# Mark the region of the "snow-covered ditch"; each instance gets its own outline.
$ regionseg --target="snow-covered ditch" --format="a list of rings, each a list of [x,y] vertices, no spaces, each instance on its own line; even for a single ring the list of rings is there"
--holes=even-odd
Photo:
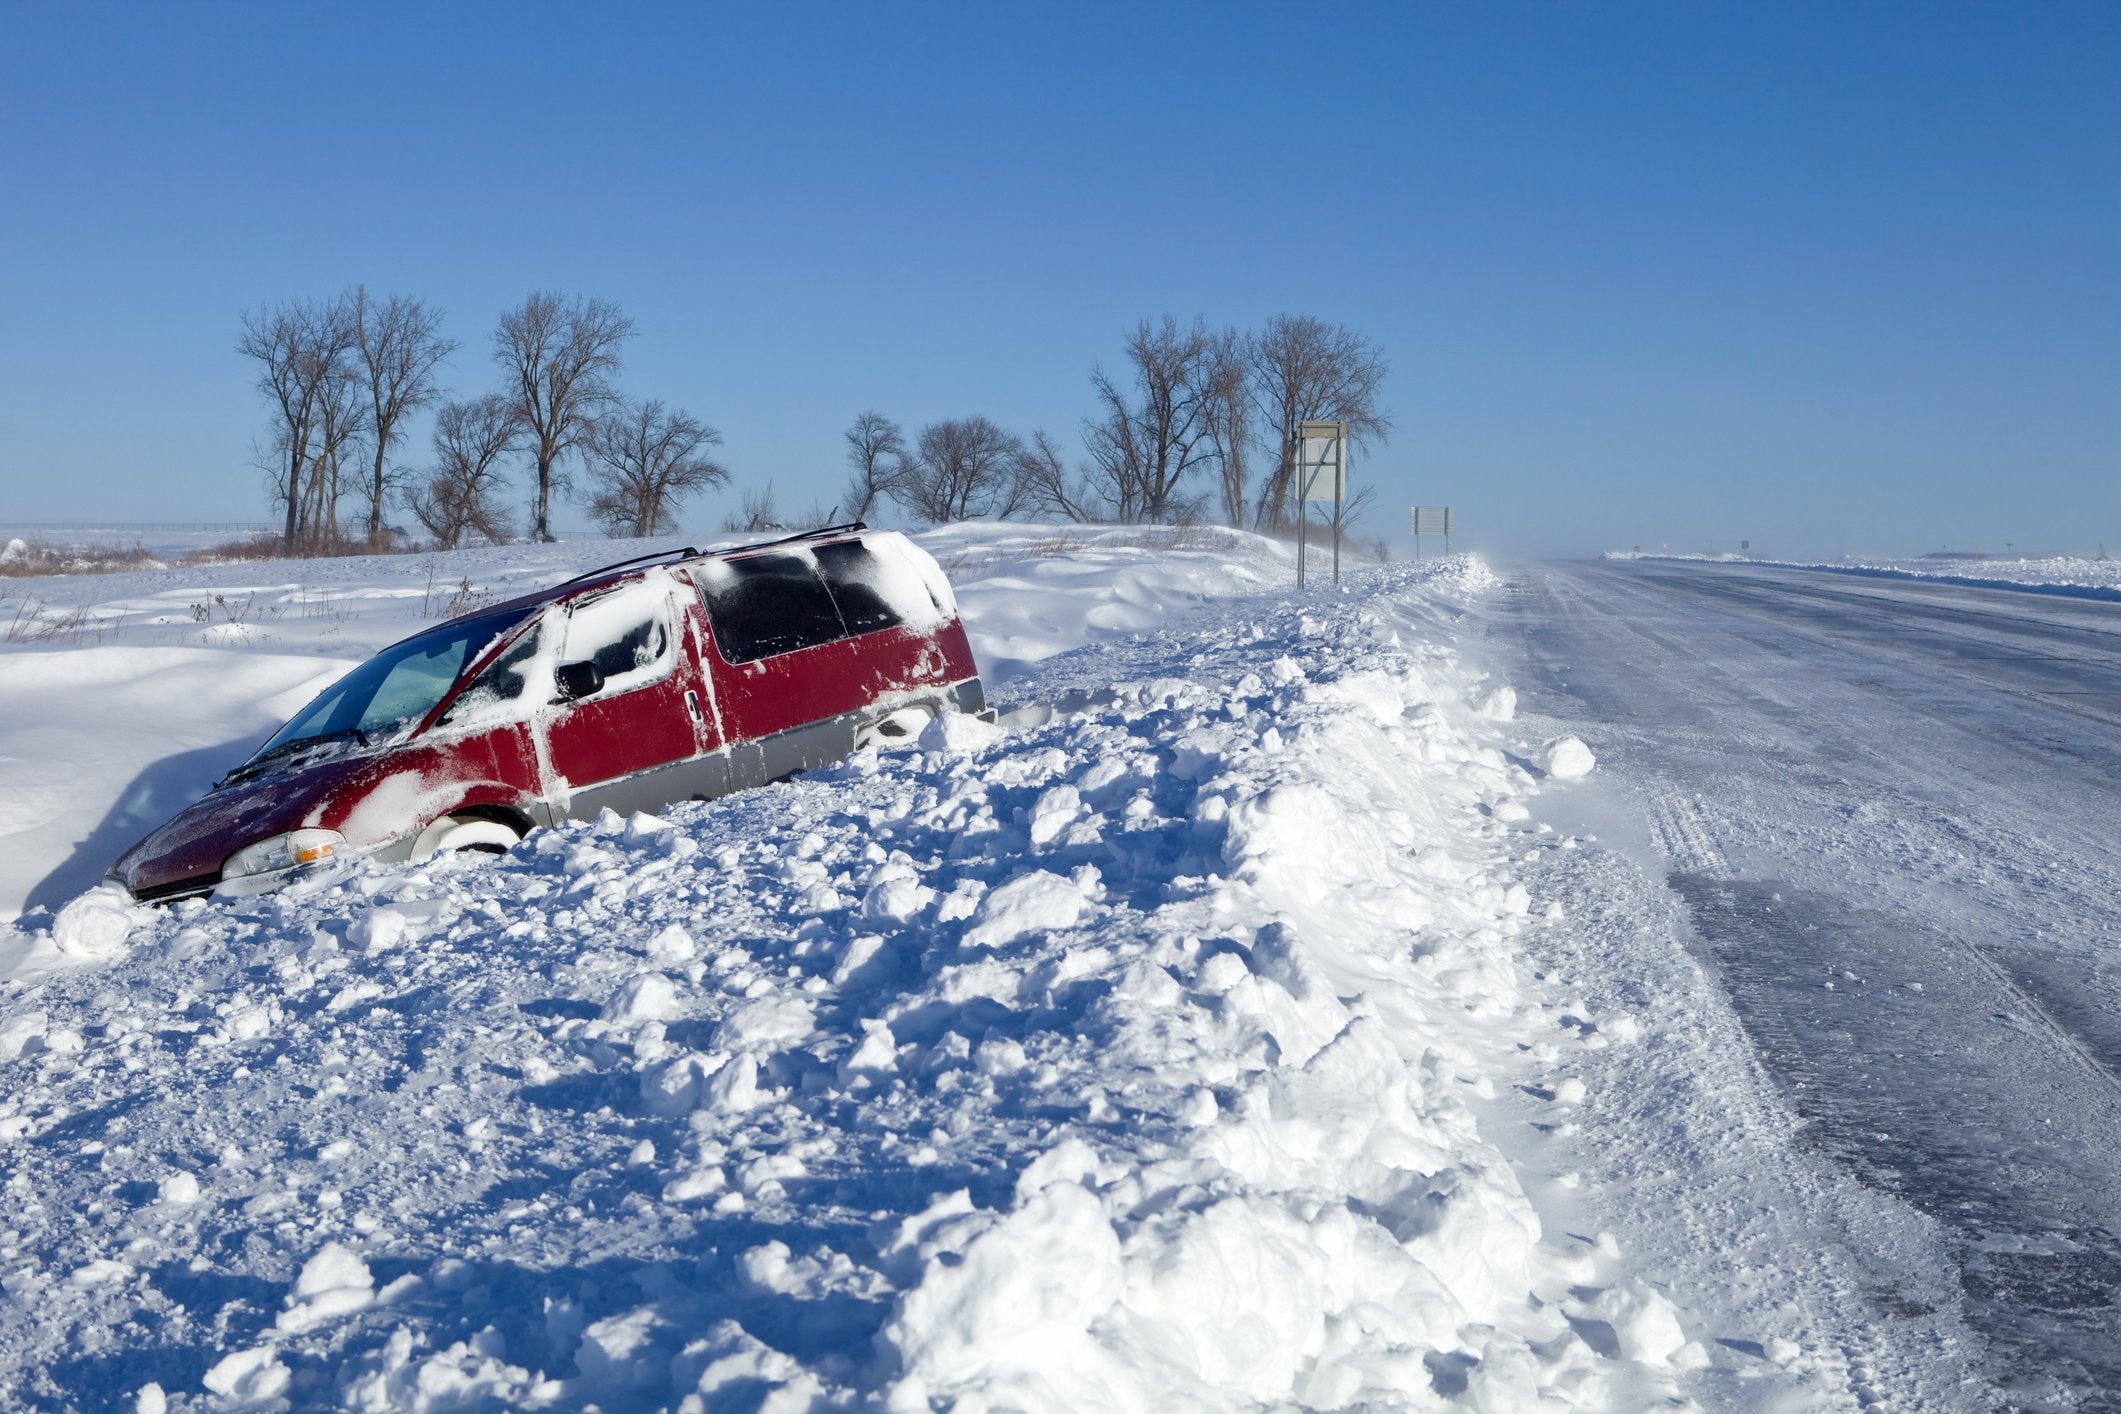
[[[95,1407],[616,1408],[1641,1408],[1674,1400],[1708,1353],[1661,1288],[1629,1268],[1610,1239],[1548,1230],[1488,1130],[1501,1093],[1571,1130],[1586,1093],[1569,1056],[1641,1043],[1632,1017],[1558,1014],[1521,968],[1520,941],[1561,913],[1528,890],[1519,860],[1573,845],[1534,818],[1543,783],[1591,769],[1582,743],[1513,741],[1511,696],[1460,659],[1448,621],[1490,578],[1467,559],[1377,572],[1345,596],[1271,594],[1175,617],[1184,601],[1276,579],[1276,556],[1253,545],[1182,553],[1015,542],[952,569],[974,632],[1019,643],[997,685],[1004,723],[939,722],[916,745],[717,803],[539,833],[501,861],[343,870],[280,895],[146,912],[94,897],[30,929],[48,953],[0,998],[1,1386],[18,1405]]]

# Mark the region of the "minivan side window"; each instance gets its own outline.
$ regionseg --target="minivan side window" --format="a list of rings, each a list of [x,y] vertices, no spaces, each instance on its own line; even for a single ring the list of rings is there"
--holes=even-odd
[[[443,723],[455,725],[480,724],[516,718],[530,705],[527,701],[528,680],[538,653],[541,629],[534,625],[480,673],[459,695],[442,718]]]
[[[816,546],[813,552],[819,569],[825,580],[849,637],[899,626],[904,620],[890,605],[877,587],[886,582],[886,570],[872,550],[859,541],[845,541]]]
[[[636,582],[573,605],[567,627],[563,661],[593,663],[605,681],[600,697],[625,692],[664,677],[671,661],[673,641],[668,625],[668,594],[660,583]]]
[[[728,561],[709,561],[693,572],[720,652],[729,663],[744,663],[842,638],[848,635],[832,596],[807,557],[774,552]]]

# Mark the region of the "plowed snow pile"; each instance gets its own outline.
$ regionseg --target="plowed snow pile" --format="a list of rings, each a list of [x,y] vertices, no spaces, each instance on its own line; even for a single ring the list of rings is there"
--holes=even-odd
[[[1665,1298],[1600,1245],[1543,1231],[1510,1166],[1481,1134],[1474,1107],[1520,1073],[1522,1051],[1627,1043],[1634,1026],[1555,1017],[1520,989],[1516,937],[1547,914],[1513,874],[1512,855],[1559,842],[1526,818],[1542,767],[1503,752],[1511,701],[1459,662],[1443,623],[1488,576],[1467,560],[1376,572],[1359,593],[1298,603],[1281,591],[1148,630],[1133,603],[1106,643],[1040,660],[1030,619],[1053,603],[964,585],[975,631],[1016,641],[1002,724],[939,722],[915,745],[721,802],[537,833],[500,861],[351,866],[278,895],[145,913],[91,900],[59,916],[53,941],[109,960],[10,985],[0,1023],[0,1151],[6,1159],[0,1388],[13,1406],[724,1409],[1086,1409],[1650,1407],[1678,1397],[1676,1371],[1705,1361]],[[1557,743],[1543,764],[1559,776],[1591,767],[1582,744]],[[1583,1084],[1561,1081],[1549,1103],[1565,1118]],[[1228,552],[1215,560],[1226,583],[1252,572]]]

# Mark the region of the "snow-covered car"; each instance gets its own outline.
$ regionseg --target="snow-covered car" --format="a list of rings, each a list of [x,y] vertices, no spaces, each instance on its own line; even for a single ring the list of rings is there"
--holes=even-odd
[[[945,575],[930,556],[902,536],[855,524],[722,552],[686,550],[624,562],[420,633],[385,649],[325,690],[211,791],[122,855],[109,874],[142,902],[261,890],[352,853],[397,862],[454,850],[504,850],[532,829],[609,808],[625,813],[719,796],[839,759],[862,747],[912,736],[940,712],[985,713],[984,690]]]

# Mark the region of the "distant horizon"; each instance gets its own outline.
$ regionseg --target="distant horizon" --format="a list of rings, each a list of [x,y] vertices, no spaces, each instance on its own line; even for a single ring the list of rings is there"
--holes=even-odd
[[[1454,535],[1450,549],[1500,559],[1563,560],[1634,554],[1647,558],[1728,555],[1745,559],[1830,562],[1867,557],[1891,560],[1941,559],[2001,560],[2097,560],[2121,558],[2102,543],[2083,548],[1942,545],[1932,549],[1864,548],[1829,554],[1776,553],[1764,545],[1746,549],[1712,543],[1690,546],[1673,543],[1614,545],[1572,553],[1525,555],[1472,543]],[[43,522],[0,518],[0,546],[13,537],[45,536],[50,543],[64,545],[68,530],[121,541],[126,534],[198,534],[203,539],[218,532],[276,534],[279,527],[264,519],[95,522],[83,517]],[[591,526],[555,525],[555,537],[564,540],[677,540],[702,544],[728,536],[773,535],[774,531],[730,531],[694,524],[652,537],[613,536]],[[1382,537],[1397,559],[1412,558],[1416,543],[1412,534],[1382,535],[1363,526],[1349,532],[1349,539],[1366,545]],[[1085,531],[1135,528],[1128,522],[1075,522],[1046,517],[1017,517],[1013,523],[1062,526],[1080,525]],[[883,528],[920,529],[927,524],[887,514],[868,522]],[[1445,553],[1441,536],[1424,535],[1419,544],[1424,557]],[[1330,532],[1314,522],[1310,542],[1314,549],[1330,547]],[[384,552],[395,554],[450,553],[421,544],[414,535],[409,549]],[[494,548],[481,542],[458,547],[473,550]],[[525,536],[505,544],[529,543]],[[1292,539],[1294,531],[1271,538]],[[369,553],[355,548],[349,555]]]

